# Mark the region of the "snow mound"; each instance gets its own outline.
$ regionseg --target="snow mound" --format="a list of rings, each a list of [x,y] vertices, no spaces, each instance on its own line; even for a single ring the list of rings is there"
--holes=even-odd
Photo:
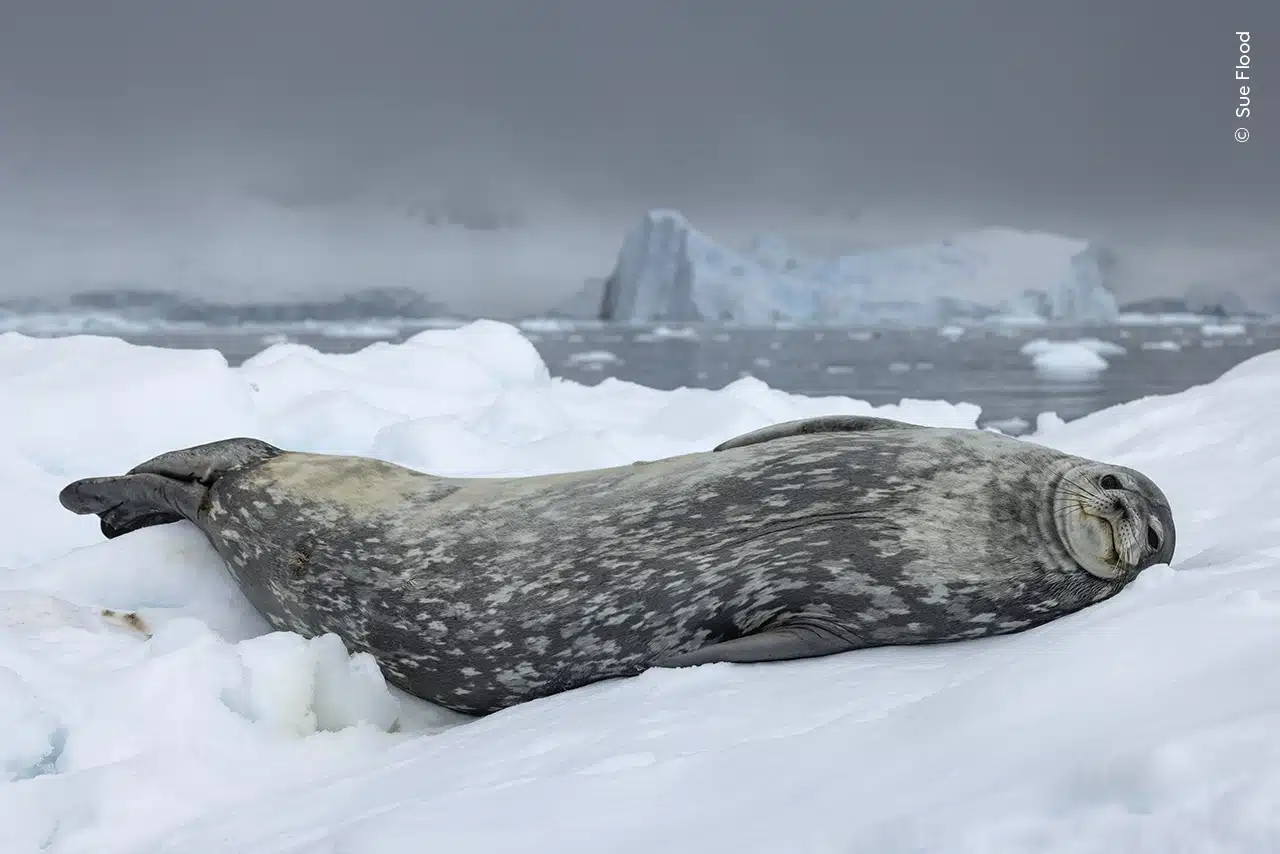
[[[1280,399],[1280,351],[1251,359],[1210,384],[1105,410],[1070,424],[1043,413],[1028,440],[1145,470],[1169,495],[1179,527],[1175,565],[1150,569],[1117,598],[1030,632],[969,643],[870,650],[816,660],[756,666],[714,665],[609,681],[470,721],[388,689],[368,656],[349,656],[338,639],[273,632],[245,600],[204,538],[189,524],[161,526],[104,542],[93,520],[69,516],[55,494],[69,478],[118,471],[160,451],[229,434],[295,438],[310,450],[378,455],[444,474],[531,474],[615,465],[700,450],[767,423],[828,413],[873,414],[936,426],[975,427],[976,406],[912,399],[879,409],[853,399],[790,396],[749,377],[718,390],[659,391],[611,379],[591,387],[555,379],[515,328],[487,322],[339,357],[281,344],[235,370],[208,353],[158,351],[98,340],[0,337],[0,381],[7,396],[0,450],[0,650],[0,846],[6,854],[91,854],[417,850],[425,839],[448,851],[650,852],[703,850],[982,854],[1275,850],[1280,839],[1280,683],[1280,562],[1280,434],[1264,401]],[[1076,352],[1102,359],[1088,342],[1058,342]]]
[[[990,229],[964,233],[937,244],[890,247],[832,259],[809,259],[796,254],[776,237],[759,238],[742,252],[731,250],[697,230],[677,211],[653,210],[627,235],[603,294],[601,317],[623,321],[708,321],[752,325],[781,323],[942,325],[950,317],[982,317],[998,313],[1014,321],[1110,322],[1118,315],[1117,303],[1104,284],[1102,251],[1086,242],[1047,234]]]

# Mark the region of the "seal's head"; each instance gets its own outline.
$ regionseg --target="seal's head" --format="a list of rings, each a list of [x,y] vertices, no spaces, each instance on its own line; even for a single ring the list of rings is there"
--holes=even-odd
[[[1168,499],[1154,483],[1139,472],[1123,467],[1094,462],[1084,462],[1067,470],[1057,485],[1053,513],[1058,532],[1070,556],[1087,572],[1105,581],[1127,581],[1147,567],[1172,561],[1175,545],[1175,528]]]

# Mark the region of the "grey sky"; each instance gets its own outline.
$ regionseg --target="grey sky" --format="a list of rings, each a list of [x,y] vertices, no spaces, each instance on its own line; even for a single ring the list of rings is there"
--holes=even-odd
[[[93,211],[118,230],[133,222],[143,236],[207,203],[210,194],[248,189],[280,198],[353,204],[445,198],[512,212],[544,229],[593,233],[606,260],[628,223],[649,206],[683,207],[711,230],[742,218],[783,228],[795,210],[854,208],[890,212],[897,223],[952,218],[1191,245],[1264,244],[1280,221],[1280,3],[1199,0],[1060,2],[903,2],[712,0],[421,0],[417,2],[64,2],[0,2],[0,216],[11,234]],[[1252,31],[1257,82],[1251,119],[1234,118],[1236,29]],[[513,279],[466,285],[477,304],[498,304],[520,287]],[[1243,146],[1231,138],[1245,124],[1254,138]]]

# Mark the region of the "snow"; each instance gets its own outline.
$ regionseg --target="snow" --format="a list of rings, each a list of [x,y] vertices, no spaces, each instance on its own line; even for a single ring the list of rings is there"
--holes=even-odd
[[[254,435],[298,449],[368,454],[450,475],[526,474],[620,464],[699,450],[769,422],[829,413],[871,413],[939,426],[974,427],[980,411],[970,404],[911,400],[878,409],[853,399],[789,396],[748,377],[719,390],[659,391],[609,379],[592,388],[553,378],[517,328],[483,321],[340,357],[282,343],[234,370],[216,353],[135,347],[107,339],[0,336],[0,519],[0,827],[4,854],[418,851],[686,852],[716,850],[971,854],[1145,852],[1259,852],[1280,849],[1280,549],[1280,434],[1269,401],[1280,400],[1280,351],[1252,358],[1211,384],[1102,411],[1069,424],[1046,412],[1026,440],[1143,469],[1169,494],[1179,526],[1174,566],[1151,568],[1117,598],[1027,633],[961,644],[869,650],[804,662],[655,671],[540,700],[477,721],[460,718],[387,688],[367,656],[349,655],[337,638],[273,633],[244,600],[201,535],[188,524],[154,527],[111,541],[57,505],[57,490],[71,478],[119,471],[161,451],[231,435]],[[1087,343],[1063,345],[1101,359]]]
[[[980,318],[998,314],[1005,322],[1022,324],[1048,320],[1077,323],[1111,322],[1118,316],[1117,302],[1104,285],[1102,251],[1087,242],[1054,235],[994,228],[962,233],[940,243],[889,247],[831,259],[810,259],[797,254],[777,237],[756,238],[740,253],[701,233],[677,211],[653,210],[627,235],[604,293],[603,316],[622,321],[711,321],[751,325],[789,323],[942,325],[951,317]]]

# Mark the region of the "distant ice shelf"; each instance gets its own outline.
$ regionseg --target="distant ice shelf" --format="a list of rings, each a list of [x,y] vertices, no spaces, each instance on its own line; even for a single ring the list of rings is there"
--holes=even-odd
[[[740,252],[726,247],[693,227],[681,213],[671,210],[651,210],[627,236],[601,298],[601,319],[635,322],[655,321],[710,322],[761,325],[783,322],[880,325],[939,326],[950,321],[993,317],[1072,323],[1109,323],[1118,318],[1118,302],[1104,284],[1105,253],[1089,242],[1054,235],[994,228],[963,233],[938,243],[889,247],[831,259],[809,258],[793,251],[782,239],[770,236],[756,238]]]

